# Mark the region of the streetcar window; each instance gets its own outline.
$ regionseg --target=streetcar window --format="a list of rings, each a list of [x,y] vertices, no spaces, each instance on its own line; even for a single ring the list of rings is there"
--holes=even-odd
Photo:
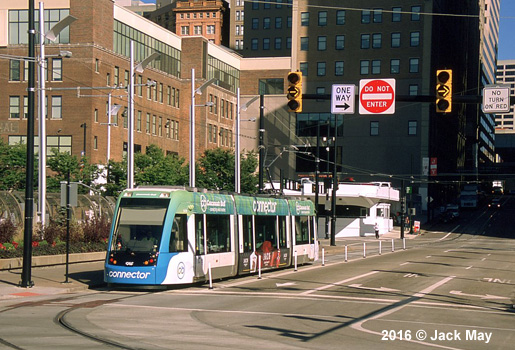
[[[309,231],[308,227],[309,223],[308,217],[304,216],[299,216],[295,217],[295,235],[296,243],[297,245],[304,244],[309,244]]]
[[[276,228],[276,216],[256,216],[255,219],[256,225],[255,229],[256,233],[256,249],[258,249],[267,242],[266,246],[270,246],[275,249],[277,249]]]
[[[170,200],[163,200],[136,198],[123,198],[120,203],[117,223],[114,235],[112,240],[113,245],[110,249],[117,250],[125,250],[137,252],[156,252],[161,240],[162,230],[164,220],[168,206]]]
[[[195,227],[196,253],[197,255],[201,255],[205,254],[204,241],[204,236],[203,231],[204,233],[203,224],[204,220],[203,219],[203,215],[201,215],[197,214],[196,216],[195,214]]]
[[[252,230],[252,216],[246,215],[242,216],[243,234],[243,242],[244,252],[252,252],[253,250],[253,244],[252,239],[253,235]]]
[[[207,250],[208,254],[211,253],[230,252],[230,215],[206,215],[206,224],[207,246]]]
[[[169,248],[169,252],[183,252],[188,250],[187,239],[187,215],[183,214],[179,214],[174,216],[170,238]]]
[[[279,218],[279,248],[286,248],[287,246],[287,240],[286,221],[286,217],[282,216],[280,217]]]

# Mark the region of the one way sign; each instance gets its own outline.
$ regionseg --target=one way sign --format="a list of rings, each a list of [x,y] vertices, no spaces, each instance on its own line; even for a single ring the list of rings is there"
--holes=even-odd
[[[331,113],[336,114],[354,114],[355,108],[355,85],[340,85],[336,84],[332,85],[331,104]]]

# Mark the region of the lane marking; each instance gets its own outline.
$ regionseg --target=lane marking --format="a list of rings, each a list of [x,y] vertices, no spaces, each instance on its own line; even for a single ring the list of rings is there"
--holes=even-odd
[[[460,225],[458,225],[453,229],[448,233],[448,234],[438,240],[443,240],[445,239],[452,233],[459,228]]]
[[[348,285],[348,287],[360,289],[376,291],[383,292],[399,292],[400,290],[390,288],[382,287],[375,288],[373,287],[365,287],[361,285],[363,284],[350,284],[352,285]]]
[[[367,273],[349,278],[341,281],[329,284],[310,290],[300,293],[300,295],[306,295],[323,290],[344,284],[354,280],[369,276],[377,273],[380,271],[372,271]]]
[[[389,315],[402,309],[414,301],[403,301],[400,305],[390,308],[376,314],[372,314],[370,317],[366,317],[358,322],[351,324],[351,328],[355,329],[355,330],[375,335],[382,336],[382,333],[370,330],[363,327],[364,323],[371,320],[375,320],[385,316]],[[430,293],[437,288],[448,282],[457,276],[449,276],[413,295],[412,298],[421,298]],[[454,350],[463,350],[461,349],[447,346],[436,344],[415,340],[409,340],[403,339],[407,342],[411,342],[428,346],[445,349]]]

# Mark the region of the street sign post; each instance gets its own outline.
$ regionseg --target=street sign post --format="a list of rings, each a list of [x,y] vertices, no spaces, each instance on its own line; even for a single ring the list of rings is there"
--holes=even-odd
[[[360,114],[395,114],[395,79],[361,79],[360,83],[359,102],[360,100],[359,111]]]
[[[482,109],[485,114],[494,113],[510,113],[510,86],[486,86],[483,90],[483,100]]]
[[[355,110],[355,85],[346,85],[335,84],[332,85],[331,104],[331,114],[354,114]]]

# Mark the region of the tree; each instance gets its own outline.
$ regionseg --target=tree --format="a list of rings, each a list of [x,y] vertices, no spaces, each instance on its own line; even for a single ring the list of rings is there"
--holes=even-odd
[[[3,139],[0,139],[0,190],[17,190],[25,188],[26,174],[25,175],[26,159],[26,145],[22,144],[14,145],[9,145],[4,142]]]
[[[219,148],[206,150],[199,160],[197,168],[197,182],[199,187],[204,187],[208,189],[216,190],[235,191],[235,155],[232,151]],[[241,170],[240,174],[241,178],[241,192],[246,193],[256,193],[258,180],[255,174],[257,166],[257,157],[255,153],[250,152],[245,156],[241,156]]]
[[[75,182],[82,182],[90,187],[94,179],[98,178],[99,172],[97,166],[89,164],[86,158],[79,161],[76,155],[72,155],[66,152],[54,152],[52,156],[47,159],[48,168],[53,171],[55,175],[47,179],[47,190],[51,192],[60,192],[60,183],[63,181],[67,181],[68,173],[70,173],[70,181]],[[83,192],[88,191],[86,188],[82,187],[78,190]]]
[[[174,154],[165,155],[161,149],[154,145],[150,145],[147,149],[145,154],[138,154],[135,158],[135,163],[137,170],[135,177],[135,181],[137,184],[160,185],[175,185],[182,186],[188,184],[188,173],[184,158],[179,157]]]

